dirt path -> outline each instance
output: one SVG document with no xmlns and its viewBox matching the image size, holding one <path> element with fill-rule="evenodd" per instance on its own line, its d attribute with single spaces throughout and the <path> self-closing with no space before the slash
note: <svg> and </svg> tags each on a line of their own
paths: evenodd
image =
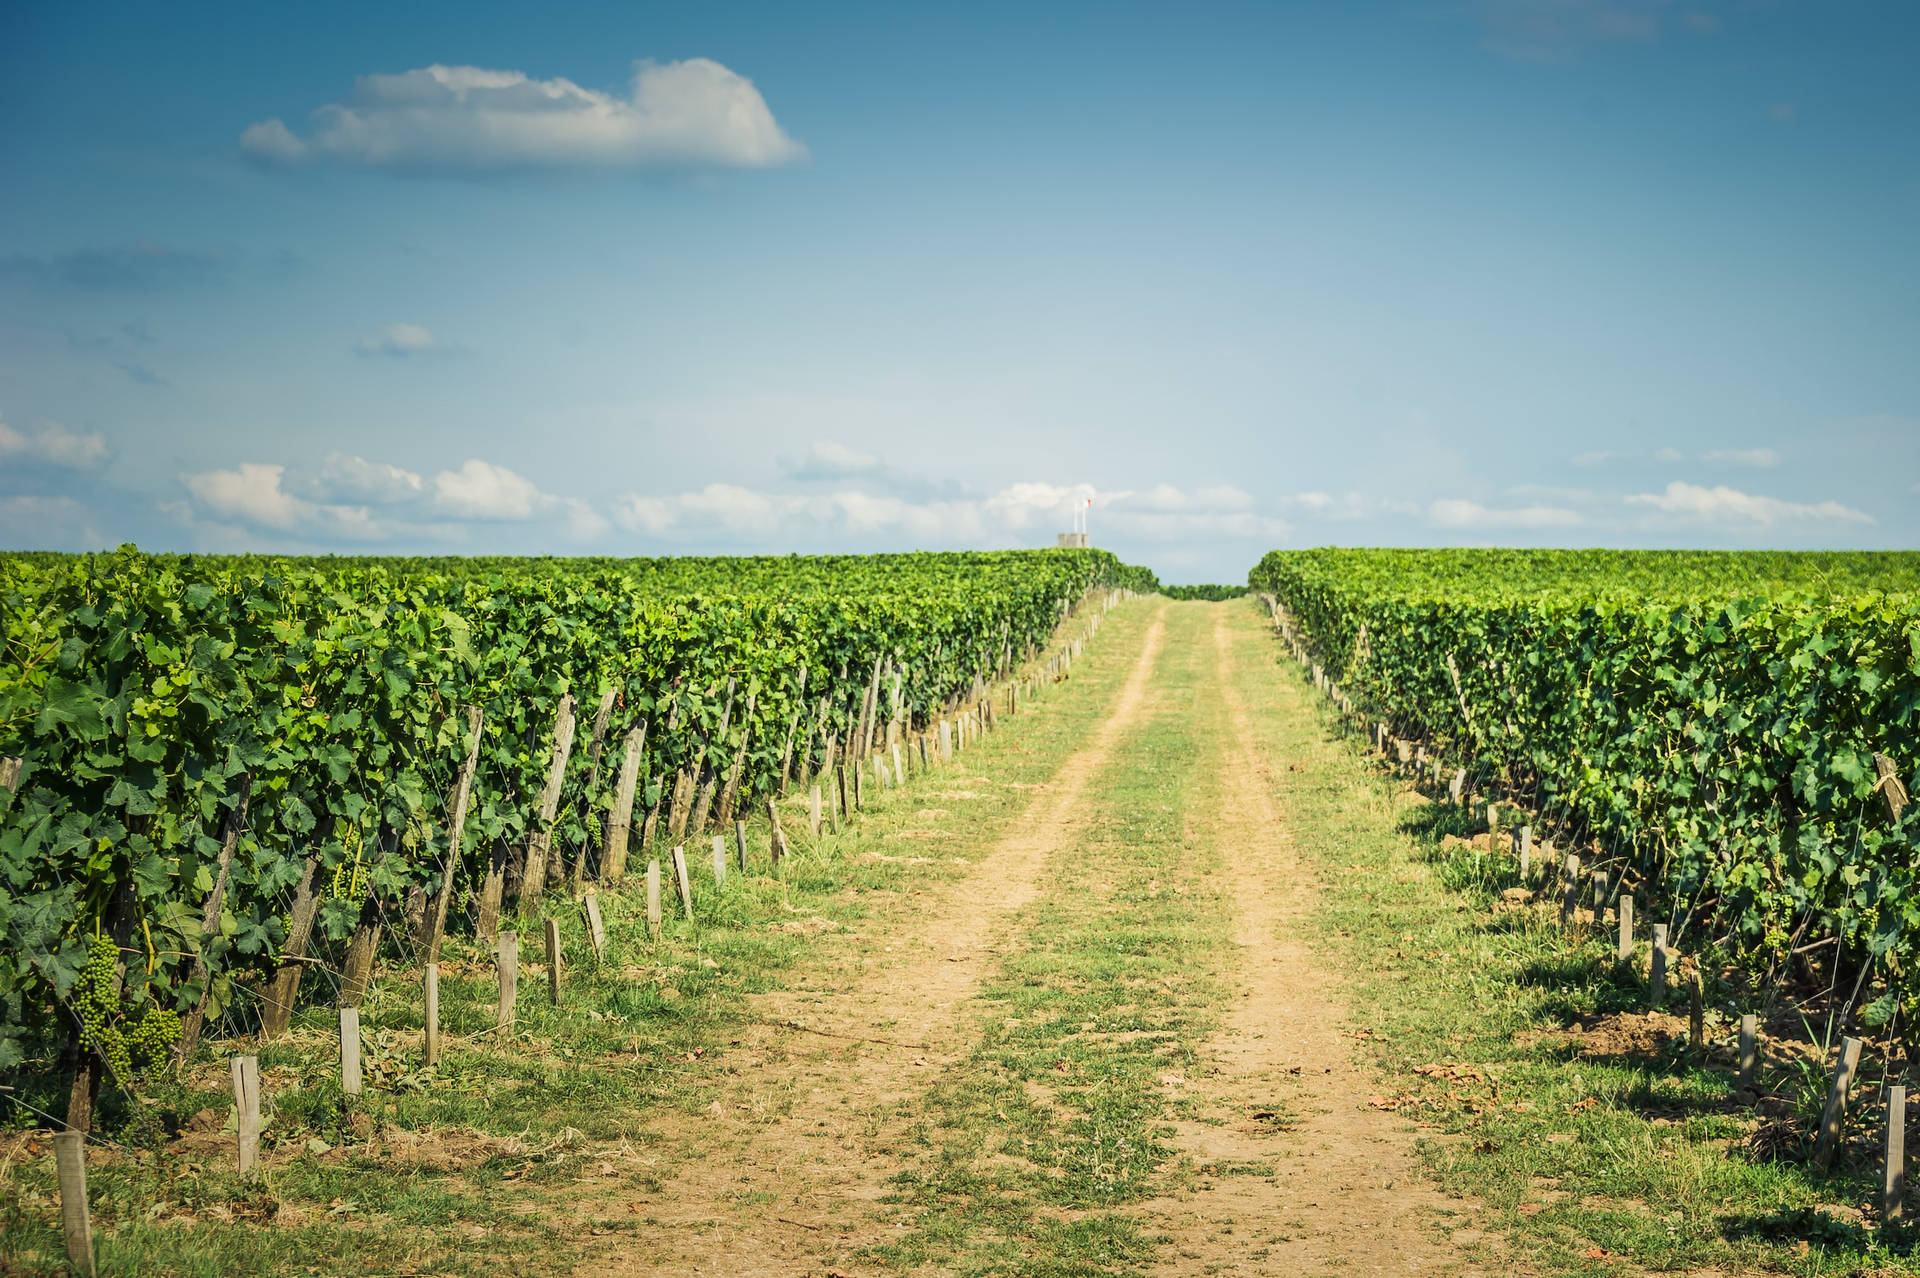
<svg viewBox="0 0 1920 1278">
<path fill-rule="evenodd" d="M 1083 793 L 1143 712 L 1165 633 L 1163 603 L 1149 626 L 1127 677 L 1099 726 L 1043 787 L 1011 829 L 943 898 L 930 903 L 916 930 L 866 957 L 851 990 L 767 995 L 761 1008 L 768 1021 L 796 1020 L 819 1034 L 771 1028 L 741 1043 L 725 1096 L 704 1119 L 662 1117 L 655 1152 L 632 1155 L 626 1165 L 662 1185 L 613 1213 L 640 1229 L 581 1270 L 597 1273 L 829 1274 L 854 1270 L 849 1253 L 882 1240 L 886 1226 L 873 1207 L 900 1162 L 890 1154 L 914 1097 L 971 1046 L 973 1025 L 962 1009 L 1007 941 L 1003 934 L 1011 917 L 1032 900 L 1049 855 L 1072 842 L 1086 823 Z"/>
<path fill-rule="evenodd" d="M 1365 1106 L 1375 1087 L 1343 1029 L 1337 980 L 1298 937 L 1316 899 L 1314 884 L 1295 859 L 1267 759 L 1256 748 L 1245 694 L 1237 678 L 1239 661 L 1272 661 L 1272 653 L 1236 650 L 1263 635 L 1230 627 L 1223 607 L 1213 621 L 1219 792 L 1217 806 L 1200 837 L 1222 841 L 1234 870 L 1236 981 L 1242 987 L 1223 1029 L 1202 1051 L 1216 1069 L 1195 1082 L 1215 1123 L 1179 1123 L 1180 1141 L 1199 1165 L 1266 1164 L 1275 1175 L 1232 1175 L 1209 1179 L 1206 1192 L 1148 1203 L 1154 1226 L 1172 1237 L 1163 1273 L 1204 1273 L 1424 1275 L 1480 1272 L 1454 1262 L 1451 1250 L 1423 1218 L 1448 1203 L 1418 1174 L 1409 1124 Z"/>
</svg>

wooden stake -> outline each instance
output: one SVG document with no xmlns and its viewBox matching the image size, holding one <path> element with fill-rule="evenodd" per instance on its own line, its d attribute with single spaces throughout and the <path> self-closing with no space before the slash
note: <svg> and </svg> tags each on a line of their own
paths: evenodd
<svg viewBox="0 0 1920 1278">
<path fill-rule="evenodd" d="M 428 962 L 424 968 L 425 1022 L 425 1039 L 424 1044 L 425 1064 L 431 1068 L 438 1063 L 440 1054 L 439 999 L 439 976 L 437 962 Z"/>
<path fill-rule="evenodd" d="M 1755 1083 L 1759 1061 L 1759 1046 L 1757 1028 L 1757 1015 L 1745 1013 L 1740 1020 L 1738 1066 L 1738 1086 L 1743 1089 L 1751 1089 Z"/>
<path fill-rule="evenodd" d="M 1457 770 L 1449 785 L 1449 801 L 1456 805 L 1460 804 L 1462 800 L 1466 778 L 1466 772 L 1464 768 Z"/>
<path fill-rule="evenodd" d="M 1698 1048 L 1705 1046 L 1704 1000 L 1703 978 L 1696 969 L 1689 978 L 1689 1042 L 1693 1047 Z"/>
<path fill-rule="evenodd" d="M 259 1109 L 259 1084 L 257 1056 L 232 1057 L 230 1064 L 236 1102 L 237 1148 L 237 1169 L 242 1176 L 254 1174 L 257 1170 L 260 1126 Z"/>
<path fill-rule="evenodd" d="M 897 786 L 903 782 L 906 774 L 903 763 L 900 744 L 896 741 L 890 747 L 893 764 L 894 779 Z"/>
<path fill-rule="evenodd" d="M 712 838 L 711 849 L 712 861 L 716 890 L 724 889 L 727 866 L 725 839 L 724 835 L 716 834 Z"/>
<path fill-rule="evenodd" d="M 739 870 L 744 874 L 748 871 L 749 866 L 746 825 L 744 819 L 736 819 L 734 823 L 735 843 Z"/>
<path fill-rule="evenodd" d="M 481 706 L 467 706 L 468 751 L 458 777 L 453 798 L 446 866 L 441 887 L 433 902 L 424 949 L 429 963 L 436 961 L 463 849 L 464 829 L 470 807 L 474 776 L 477 768 L 483 722 Z"/>
<path fill-rule="evenodd" d="M 776 871 L 787 854 L 788 846 L 775 801 L 770 796 L 766 801 L 766 808 L 769 822 L 770 860 Z"/>
<path fill-rule="evenodd" d="M 560 1004 L 563 981 L 563 956 L 557 919 L 549 917 L 544 920 L 544 926 L 550 1003 L 556 1005 Z"/>
<path fill-rule="evenodd" d="M 1649 982 L 1653 1007 L 1663 1006 L 1665 997 L 1668 936 L 1668 924 L 1653 924 L 1652 929 L 1652 944 Z"/>
<path fill-rule="evenodd" d="M 514 1024 L 517 995 L 518 943 L 517 932 L 506 931 L 499 934 L 497 955 L 498 993 L 497 1025 L 510 1030 Z"/>
<path fill-rule="evenodd" d="M 1876 753 L 1873 757 L 1877 777 L 1875 789 L 1881 793 L 1890 819 L 1895 822 L 1899 822 L 1909 797 L 1904 786 L 1898 776 L 1895 764 L 1888 756 Z"/>
<path fill-rule="evenodd" d="M 1881 1202 L 1881 1221 L 1883 1226 L 1897 1224 L 1904 1220 L 1905 1171 L 1904 1140 L 1906 1121 L 1906 1086 L 1895 1084 L 1888 1088 L 1887 1121 Z"/>
<path fill-rule="evenodd" d="M 61 1219 L 68 1259 L 77 1272 L 90 1278 L 96 1274 L 86 1182 L 85 1133 L 66 1129 L 54 1136 Z"/>
<path fill-rule="evenodd" d="M 210 938 L 219 934 L 219 925 L 226 887 L 241 831 L 245 827 L 253 777 L 249 773 L 242 773 L 232 808 L 225 821 L 214 884 L 206 900 L 201 921 L 202 935 Z M 211 991 L 210 970 L 203 955 L 196 957 L 192 966 L 193 978 L 203 990 L 183 1021 L 181 1037 L 175 1047 L 174 1062 L 176 1070 L 191 1060 L 203 1028 L 208 997 Z"/>
<path fill-rule="evenodd" d="M 606 861 L 602 869 L 602 880 L 611 883 L 619 883 L 624 879 L 632 818 L 644 748 L 646 730 L 643 725 L 629 731 L 624 739 L 621 769 L 618 778 L 613 808 L 609 814 Z"/>
<path fill-rule="evenodd" d="M 344 1094 L 356 1096 L 362 1093 L 362 1075 L 359 1015 L 357 1006 L 339 1008 L 340 1064 L 341 1083 Z"/>
<path fill-rule="evenodd" d="M 1533 829 L 1530 824 L 1522 826 L 1518 834 L 1519 848 L 1520 874 L 1523 882 L 1529 882 L 1532 876 L 1531 862 L 1533 845 Z"/>
<path fill-rule="evenodd" d="M 1573 921 L 1581 890 L 1580 876 L 1580 860 L 1577 854 L 1568 853 L 1564 863 L 1564 887 L 1561 910 L 1561 922 L 1565 926 Z"/>
<path fill-rule="evenodd" d="M 1497 836 L 1499 830 L 1500 820 L 1498 805 L 1494 803 L 1489 803 L 1486 808 L 1486 818 L 1490 839 Z"/>
<path fill-rule="evenodd" d="M 597 963 L 605 962 L 606 932 L 597 892 L 589 888 L 585 896 L 584 901 L 589 928 L 589 941 Z"/>
<path fill-rule="evenodd" d="M 694 914 L 691 888 L 684 846 L 678 844 L 672 849 L 671 858 L 677 886 L 685 917 L 690 921 Z"/>
<path fill-rule="evenodd" d="M 658 860 L 652 860 L 648 862 L 647 875 L 647 920 L 650 934 L 657 937 L 662 927 L 661 877 L 660 866 Z"/>
<path fill-rule="evenodd" d="M 816 785 L 811 788 L 808 807 L 811 836 L 816 840 L 820 839 L 822 825 L 821 808 L 821 789 Z"/>
<path fill-rule="evenodd" d="M 1617 960 L 1624 963 L 1631 960 L 1634 952 L 1634 897 L 1629 894 L 1622 894 L 1618 906 L 1618 937 Z"/>
<path fill-rule="evenodd" d="M 1836 1058 L 1830 1081 L 1829 1091 L 1814 1151 L 1814 1161 L 1821 1167 L 1830 1166 L 1843 1131 L 1845 1112 L 1850 1088 L 1857 1069 L 1863 1042 L 1857 1038 L 1845 1037 Z"/>
<path fill-rule="evenodd" d="M 540 795 L 535 824 L 529 835 L 520 886 L 520 909 L 528 915 L 537 910 L 547 884 L 553 825 L 556 819 L 565 770 L 575 731 L 574 702 L 572 694 L 563 694 L 558 707 L 546 780 Z"/>
</svg>

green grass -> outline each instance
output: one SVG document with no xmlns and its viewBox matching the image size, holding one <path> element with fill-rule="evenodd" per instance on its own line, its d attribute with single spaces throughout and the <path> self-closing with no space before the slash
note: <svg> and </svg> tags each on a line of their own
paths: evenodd
<svg viewBox="0 0 1920 1278">
<path fill-rule="evenodd" d="M 1494 911 L 1499 892 L 1518 883 L 1513 861 L 1440 846 L 1445 834 L 1469 834 L 1465 813 L 1409 803 L 1404 784 L 1387 778 L 1274 640 L 1272 662 L 1242 671 L 1254 704 L 1274 707 L 1256 726 L 1268 756 L 1292 766 L 1276 770 L 1284 809 L 1303 859 L 1317 868 L 1323 889 L 1317 942 L 1349 977 L 1350 1015 L 1375 1056 L 1386 1093 L 1415 1102 L 1401 1112 L 1425 1125 L 1424 1159 L 1446 1191 L 1486 1204 L 1475 1227 L 1506 1231 L 1521 1254 L 1547 1272 L 1596 1275 L 1720 1268 L 1817 1275 L 1913 1272 L 1912 1234 L 1880 1235 L 1860 1218 L 1878 1186 L 1872 1077 L 1856 1093 L 1854 1142 L 1832 1174 L 1797 1161 L 1758 1161 L 1744 1146 L 1753 1111 L 1735 1098 L 1730 1061 L 1677 1046 L 1658 1056 L 1577 1057 L 1573 1049 L 1532 1035 L 1648 1006 L 1642 973 L 1616 964 L 1611 938 L 1571 936 L 1548 914 Z M 1775 1064 L 1762 1083 L 1815 1114 L 1824 1081 L 1816 1069 Z M 1414 1072 L 1431 1065 L 1460 1066 L 1479 1077 L 1449 1079 Z M 1247 604 L 1234 623 L 1249 631 L 1267 629 L 1257 607 Z"/>
<path fill-rule="evenodd" d="M 903 1268 L 928 1266 L 965 1274 L 1080 1275 L 1146 1272 L 1164 1241 L 1125 1208 L 1182 1184 L 1192 1171 L 1170 1142 L 1175 1107 L 1160 1077 L 1196 1066 L 1196 1046 L 1213 1028 L 1225 991 L 1219 976 L 1230 926 L 1228 905 L 1216 882 L 1221 850 L 1190 833 L 1213 779 L 1206 739 L 1192 712 L 1204 670 L 1198 637 L 1207 613 L 1197 609 L 1173 609 L 1149 708 L 1084 794 L 1093 824 L 1049 861 L 1040 895 L 1014 923 L 1017 948 L 1000 962 L 979 995 L 986 1006 L 974 1051 L 942 1077 L 920 1104 L 911 1166 L 894 1180 L 903 1234 L 870 1257 Z"/>
</svg>

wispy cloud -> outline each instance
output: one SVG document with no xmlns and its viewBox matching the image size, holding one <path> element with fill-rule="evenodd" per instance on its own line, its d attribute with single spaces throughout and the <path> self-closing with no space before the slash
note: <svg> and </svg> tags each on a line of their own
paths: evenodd
<svg viewBox="0 0 1920 1278">
<path fill-rule="evenodd" d="M 56 422 L 43 423 L 30 433 L 19 431 L 0 419 L 0 457 L 19 463 L 34 463 L 63 469 L 82 470 L 94 468 L 106 461 L 109 451 L 105 436 L 99 432 L 77 433 Z"/>
<path fill-rule="evenodd" d="M 376 335 L 361 339 L 355 350 L 364 355 L 404 358 L 445 352 L 448 348 L 437 340 L 432 332 L 424 326 L 410 323 L 393 323 Z"/>
<path fill-rule="evenodd" d="M 1811 503 L 1799 503 L 1762 495 L 1753 495 L 1722 485 L 1707 487 L 1674 480 L 1661 493 L 1628 495 L 1625 499 L 1628 505 L 1652 509 L 1688 522 L 1740 527 L 1769 527 L 1780 524 L 1813 523 L 1871 525 L 1877 522 L 1867 513 L 1833 500 Z"/>
<path fill-rule="evenodd" d="M 1569 508 L 1536 504 L 1510 507 L 1491 507 L 1467 499 L 1442 499 L 1431 502 L 1427 511 L 1428 519 L 1437 527 L 1453 530 L 1540 529 L 1574 527 L 1583 522 L 1579 513 Z"/>
<path fill-rule="evenodd" d="M 518 71 L 438 64 L 400 73 L 363 76 L 348 101 L 323 105 L 312 113 L 312 128 L 303 138 L 276 117 L 253 123 L 239 137 L 243 151 L 264 162 L 286 164 L 325 162 L 384 169 L 496 170 L 520 168 L 725 167 L 756 168 L 792 163 L 806 156 L 805 147 L 786 134 L 751 81 L 713 60 L 696 58 L 668 63 L 637 62 L 628 96 L 599 92 L 562 78 L 539 80 Z"/>
<path fill-rule="evenodd" d="M 1707 462 L 1721 465 L 1761 469 L 1777 468 L 1782 463 L 1782 456 L 1777 450 L 1765 447 L 1745 449 L 1717 450 L 1709 451 L 1703 455 Z"/>
<path fill-rule="evenodd" d="M 146 243 L 129 245 L 87 248 L 40 256 L 17 253 L 0 260 L 0 275 L 11 276 L 45 286 L 63 286 L 76 289 L 134 292 L 166 290 L 209 282 L 225 271 L 224 260 L 214 255 Z"/>
</svg>

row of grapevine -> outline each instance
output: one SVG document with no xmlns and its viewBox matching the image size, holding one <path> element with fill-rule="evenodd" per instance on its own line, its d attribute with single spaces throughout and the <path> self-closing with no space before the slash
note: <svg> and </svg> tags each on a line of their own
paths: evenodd
<svg viewBox="0 0 1920 1278">
<path fill-rule="evenodd" d="M 1833 975 L 1865 995 L 1865 1022 L 1911 1032 L 1920 999 L 1920 806 L 1894 816 L 1920 757 L 1920 554 L 1313 550 L 1269 553 L 1250 575 L 1252 586 L 1283 601 L 1307 634 L 1326 673 L 1401 736 L 1432 740 L 1486 785 L 1529 798 L 1626 875 L 1667 914 L 1676 933 L 1721 945 L 1760 979 L 1786 971 L 1788 955 L 1818 941 L 1834 941 Z"/>
<path fill-rule="evenodd" d="M 63 1052 L 78 1082 L 69 1113 L 88 1113 L 82 1089 L 190 1048 L 195 1025 L 269 989 L 284 1012 L 312 948 L 347 946 L 346 980 L 353 980 L 353 948 L 457 893 L 456 924 L 492 925 L 478 886 L 531 900 L 543 887 L 531 848 L 553 847 L 547 878 L 598 876 L 622 740 L 640 742 L 635 839 L 741 812 L 878 720 L 918 726 L 1032 652 L 1089 589 L 1152 583 L 1101 551 L 725 561 L 623 571 L 619 561 L 407 561 L 160 557 L 127 550 L 101 556 L 0 558 L 0 926 L 0 1069 Z M 556 751 L 556 727 L 577 715 L 581 748 Z M 450 847 L 456 792 L 469 793 L 460 847 Z"/>
</svg>

